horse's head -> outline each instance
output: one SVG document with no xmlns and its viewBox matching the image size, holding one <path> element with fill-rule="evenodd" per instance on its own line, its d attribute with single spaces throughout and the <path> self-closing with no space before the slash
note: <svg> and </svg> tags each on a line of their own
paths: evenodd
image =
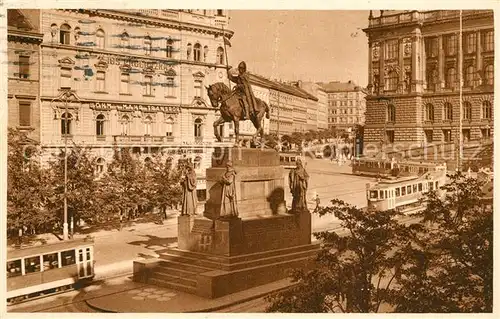
<svg viewBox="0 0 500 319">
<path fill-rule="evenodd" d="M 213 85 L 209 85 L 207 88 L 205 85 L 206 91 L 207 89 L 207 94 L 209 98 L 212 105 L 212 107 L 217 108 L 218 106 L 218 102 L 221 97 Z"/>
</svg>

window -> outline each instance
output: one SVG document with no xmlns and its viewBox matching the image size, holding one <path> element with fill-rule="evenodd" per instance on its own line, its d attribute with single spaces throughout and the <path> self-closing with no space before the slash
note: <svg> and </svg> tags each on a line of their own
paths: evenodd
<svg viewBox="0 0 500 319">
<path fill-rule="evenodd" d="M 483 101 L 482 106 L 482 119 L 491 119 L 492 117 L 492 107 L 491 102 L 487 101 Z"/>
<path fill-rule="evenodd" d="M 423 185 L 424 184 L 420 183 L 418 185 L 418 190 L 420 193 L 423 189 Z"/>
<path fill-rule="evenodd" d="M 106 48 L 105 47 L 105 34 L 103 30 L 102 29 L 98 29 L 96 32 L 96 44 L 97 48 L 102 49 Z"/>
<path fill-rule="evenodd" d="M 145 81 L 145 88 L 144 95 L 152 95 L 152 85 L 153 77 L 151 75 L 147 75 L 144 77 Z"/>
<path fill-rule="evenodd" d="M 433 141 L 433 131 L 431 130 L 425 130 L 425 134 L 426 142 L 428 143 L 432 143 Z"/>
<path fill-rule="evenodd" d="M 223 11 L 224 10 L 218 9 L 217 10 L 217 16 L 224 16 Z"/>
<path fill-rule="evenodd" d="M 388 143 L 394 143 L 395 139 L 395 134 L 393 130 L 390 130 L 386 131 L 386 139 Z"/>
<path fill-rule="evenodd" d="M 151 55 L 152 49 L 152 42 L 151 37 L 147 36 L 144 39 L 144 54 L 147 55 Z"/>
<path fill-rule="evenodd" d="M 494 49 L 494 36 L 493 31 L 487 31 L 484 36 L 484 51 L 493 51 Z"/>
<path fill-rule="evenodd" d="M 194 123 L 194 136 L 200 138 L 198 137 L 202 137 L 202 120 L 199 118 L 197 118 Z"/>
<path fill-rule="evenodd" d="M 438 40 L 435 36 L 434 38 L 427 38 L 425 42 L 426 46 L 426 53 L 427 57 L 437 57 L 438 55 Z"/>
<path fill-rule="evenodd" d="M 206 60 L 209 50 L 208 46 L 204 46 L 203 55 L 203 61 L 206 62 Z"/>
<path fill-rule="evenodd" d="M 201 45 L 198 43 L 197 42 L 194 46 L 194 61 L 201 61 Z"/>
<path fill-rule="evenodd" d="M 43 261 L 44 271 L 52 269 L 58 268 L 58 253 L 51 253 L 53 254 L 49 254 L 43 255 Z"/>
<path fill-rule="evenodd" d="M 398 56 L 398 40 L 388 40 L 390 41 L 387 41 L 386 49 L 387 47 L 386 55 L 386 59 L 396 59 Z"/>
<path fill-rule="evenodd" d="M 104 172 L 105 168 L 105 160 L 102 158 L 98 158 L 96 162 L 96 173 L 98 174 L 102 174 Z"/>
<path fill-rule="evenodd" d="M 446 80 L 445 84 L 446 88 L 450 88 L 450 89 L 455 87 L 456 75 L 456 69 L 454 68 L 448 68 L 446 74 Z"/>
<path fill-rule="evenodd" d="M 173 136 L 173 127 L 174 121 L 172 117 L 169 117 L 166 122 L 166 136 L 170 136 L 169 137 Z"/>
<path fill-rule="evenodd" d="M 18 77 L 24 79 L 28 79 L 30 74 L 30 57 L 28 56 L 19 56 L 19 70 Z"/>
<path fill-rule="evenodd" d="M 130 74 L 128 73 L 121 73 L 120 80 L 120 93 L 127 94 L 129 94 L 130 80 Z"/>
<path fill-rule="evenodd" d="M 493 64 L 490 64 L 485 67 L 485 74 L 484 74 L 486 85 L 493 85 L 494 81 L 494 68 Z"/>
<path fill-rule="evenodd" d="M 426 77 L 427 75 L 427 89 L 430 90 L 435 90 L 435 87 L 437 79 L 437 74 L 438 74 L 436 69 L 431 69 L 427 72 Z"/>
<path fill-rule="evenodd" d="M 175 96 L 174 91 L 174 85 L 175 87 L 174 81 L 174 77 L 167 76 L 166 79 L 166 84 L 165 82 L 166 88 L 166 96 L 170 97 L 174 97 Z"/>
<path fill-rule="evenodd" d="M 474 67 L 471 65 L 467 67 L 465 77 L 465 86 L 468 87 L 473 87 L 474 85 Z"/>
<path fill-rule="evenodd" d="M 201 162 L 202 158 L 200 156 L 196 156 L 193 162 L 194 165 L 194 169 L 197 169 L 201 168 Z"/>
<path fill-rule="evenodd" d="M 463 129 L 462 132 L 462 136 L 463 142 L 467 142 L 470 141 L 470 129 Z"/>
<path fill-rule="evenodd" d="M 489 128 L 485 128 L 481 129 L 481 136 L 483 139 L 487 139 L 491 138 L 491 129 Z"/>
<path fill-rule="evenodd" d="M 463 102 L 462 106 L 463 108 L 462 113 L 463 117 L 461 117 L 465 120 L 471 120 L 472 118 L 472 107 L 470 102 Z"/>
<path fill-rule="evenodd" d="M 394 71 L 390 71 L 387 78 L 386 85 L 386 90 L 389 91 L 395 91 L 397 88 L 398 80 L 398 76 L 396 72 Z"/>
<path fill-rule="evenodd" d="M 446 102 L 443 106 L 443 119 L 446 120 L 450 121 L 453 120 L 453 109 L 451 103 Z"/>
<path fill-rule="evenodd" d="M 72 265 L 76 263 L 76 259 L 75 252 L 74 250 L 67 250 L 69 251 L 65 251 L 61 252 L 61 265 L 62 267 Z"/>
<path fill-rule="evenodd" d="M 395 122 L 396 117 L 396 113 L 395 106 L 391 104 L 387 106 L 387 121 L 390 122 Z"/>
<path fill-rule="evenodd" d="M 96 90 L 99 92 L 104 92 L 105 90 L 105 72 L 103 71 L 97 71 L 96 78 L 96 83 L 97 85 Z"/>
<path fill-rule="evenodd" d="M 35 257 L 25 258 L 25 273 L 29 273 L 38 272 L 41 270 L 40 259 L 40 257 L 38 256 L 33 256 Z"/>
<path fill-rule="evenodd" d="M 452 141 L 451 136 L 451 130 L 448 129 L 444 129 L 443 131 L 442 129 L 443 137 L 444 142 L 450 142 Z"/>
<path fill-rule="evenodd" d="M 467 48 L 466 46 L 467 53 L 472 53 L 476 51 L 476 42 L 477 36 L 476 38 L 476 33 L 470 33 L 466 35 L 466 42 Z"/>
<path fill-rule="evenodd" d="M 426 104 L 425 107 L 425 120 L 428 121 L 434 121 L 434 106 L 431 104 Z"/>
<path fill-rule="evenodd" d="M 72 70 L 73 69 L 64 67 L 60 69 L 60 82 L 61 80 L 60 87 L 62 89 L 70 89 L 71 87 L 71 80 L 72 74 Z"/>
<path fill-rule="evenodd" d="M 187 45 L 187 60 L 190 60 L 192 51 L 192 45 L 193 44 L 189 43 Z"/>
<path fill-rule="evenodd" d="M 402 186 L 401 189 L 401 196 L 405 196 L 406 194 L 406 187 Z"/>
<path fill-rule="evenodd" d="M 129 35 L 125 32 L 121 34 L 121 40 L 120 38 L 121 46 L 120 44 L 122 52 L 127 52 L 129 48 L 129 39 L 130 39 Z"/>
<path fill-rule="evenodd" d="M 70 43 L 70 35 L 71 27 L 67 24 L 63 24 L 60 28 L 60 44 L 64 44 L 69 45 Z"/>
<path fill-rule="evenodd" d="M 224 49 L 221 47 L 220 46 L 217 50 L 216 57 L 216 63 L 219 64 L 224 64 Z"/>
<path fill-rule="evenodd" d="M 407 187 L 407 194 L 411 194 L 412 192 L 412 187 L 413 186 L 409 185 Z"/>
<path fill-rule="evenodd" d="M 449 55 L 454 55 L 457 53 L 458 43 L 457 35 L 453 34 L 446 37 L 446 54 Z"/>
<path fill-rule="evenodd" d="M 151 135 L 152 131 L 152 118 L 149 116 L 147 116 L 144 121 L 144 127 L 145 129 L 144 134 L 148 136 Z"/>
<path fill-rule="evenodd" d="M 105 134 L 104 131 L 104 124 L 105 118 L 103 114 L 99 114 L 96 118 L 96 135 L 98 136 L 102 136 Z"/>
<path fill-rule="evenodd" d="M 130 121 L 128 116 L 124 115 L 121 119 L 121 135 L 128 135 L 130 132 Z"/>
<path fill-rule="evenodd" d="M 72 115 L 68 113 L 63 113 L 61 119 L 61 133 L 63 136 L 66 135 L 71 135 L 71 127 Z"/>
<path fill-rule="evenodd" d="M 19 260 L 9 261 L 8 260 L 6 267 L 7 273 L 7 277 L 11 277 L 20 276 L 22 275 L 21 264 L 21 259 L 17 259 Z"/>
<path fill-rule="evenodd" d="M 23 126 L 26 127 L 31 126 L 31 104 L 30 102 L 20 101 L 19 104 L 19 126 Z"/>
<path fill-rule="evenodd" d="M 395 189 L 395 196 L 398 197 L 400 196 L 400 188 L 399 187 Z"/>
<path fill-rule="evenodd" d="M 195 97 L 201 97 L 202 95 L 202 81 L 200 80 L 195 80 L 194 86 L 195 92 Z"/>
<path fill-rule="evenodd" d="M 168 39 L 166 43 L 166 57 L 168 58 L 172 58 L 173 54 L 173 41 L 172 39 Z"/>
</svg>

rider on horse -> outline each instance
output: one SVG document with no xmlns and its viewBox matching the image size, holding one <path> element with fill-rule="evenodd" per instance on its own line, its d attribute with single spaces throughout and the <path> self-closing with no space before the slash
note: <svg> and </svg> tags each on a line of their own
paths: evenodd
<svg viewBox="0 0 500 319">
<path fill-rule="evenodd" d="M 256 101 L 249 81 L 248 74 L 246 71 L 246 63 L 243 61 L 238 64 L 238 76 L 233 76 L 228 68 L 227 74 L 229 79 L 236 84 L 235 90 L 238 95 L 240 104 L 243 110 L 243 120 L 248 119 L 250 115 L 256 110 Z"/>
</svg>

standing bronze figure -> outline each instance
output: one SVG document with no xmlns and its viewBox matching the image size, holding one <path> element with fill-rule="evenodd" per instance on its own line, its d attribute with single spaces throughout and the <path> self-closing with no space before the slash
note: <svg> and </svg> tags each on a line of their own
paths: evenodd
<svg viewBox="0 0 500 319">
<path fill-rule="evenodd" d="M 196 215 L 197 203 L 196 184 L 197 182 L 196 173 L 194 169 L 193 164 L 189 162 L 185 171 L 183 178 L 181 182 L 183 187 L 183 197 L 181 215 Z"/>
<path fill-rule="evenodd" d="M 235 181 L 236 173 L 233 167 L 231 162 L 228 162 L 226 166 L 226 172 L 222 175 L 221 182 L 223 186 L 222 189 L 222 195 L 221 206 L 220 217 L 225 218 L 238 217 L 238 212 L 236 200 L 236 188 Z"/>
<path fill-rule="evenodd" d="M 241 105 L 243 112 L 242 116 L 242 120 L 248 119 L 250 115 L 256 110 L 256 105 L 257 103 L 251 87 L 246 69 L 246 64 L 243 60 L 238 66 L 238 75 L 236 76 L 232 75 L 228 68 L 227 74 L 228 78 L 234 83 L 236 84 L 235 91 L 238 96 L 240 105 Z"/>
<path fill-rule="evenodd" d="M 289 185 L 291 193 L 293 198 L 292 203 L 292 212 L 297 213 L 308 210 L 307 205 L 307 201 L 306 196 L 308 185 L 308 180 L 309 176 L 302 164 L 301 158 L 298 158 L 296 162 L 296 168 L 292 169 L 289 174 Z"/>
</svg>

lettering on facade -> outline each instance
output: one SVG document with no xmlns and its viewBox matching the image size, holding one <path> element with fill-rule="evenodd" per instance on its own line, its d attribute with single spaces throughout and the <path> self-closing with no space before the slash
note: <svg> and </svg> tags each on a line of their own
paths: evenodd
<svg viewBox="0 0 500 319">
<path fill-rule="evenodd" d="M 170 149 L 165 152 L 169 155 L 175 155 L 192 154 L 201 154 L 204 152 L 203 149 L 186 149 L 181 148 L 177 149 Z"/>
<path fill-rule="evenodd" d="M 136 111 L 144 112 L 148 112 L 155 113 L 153 112 L 174 113 L 180 113 L 180 107 L 176 106 L 165 106 L 151 105 L 129 104 L 122 104 L 102 102 L 97 102 L 95 103 L 90 103 L 90 109 L 97 110 L 110 110 L 115 109 L 119 111 L 133 112 Z"/>
<path fill-rule="evenodd" d="M 126 58 L 119 56 L 107 54 L 99 54 L 98 59 L 110 65 L 114 65 L 125 66 L 125 65 L 136 68 L 149 69 L 155 70 L 166 71 L 171 70 L 171 66 L 172 62 L 169 62 L 141 60 L 136 58 Z"/>
</svg>

